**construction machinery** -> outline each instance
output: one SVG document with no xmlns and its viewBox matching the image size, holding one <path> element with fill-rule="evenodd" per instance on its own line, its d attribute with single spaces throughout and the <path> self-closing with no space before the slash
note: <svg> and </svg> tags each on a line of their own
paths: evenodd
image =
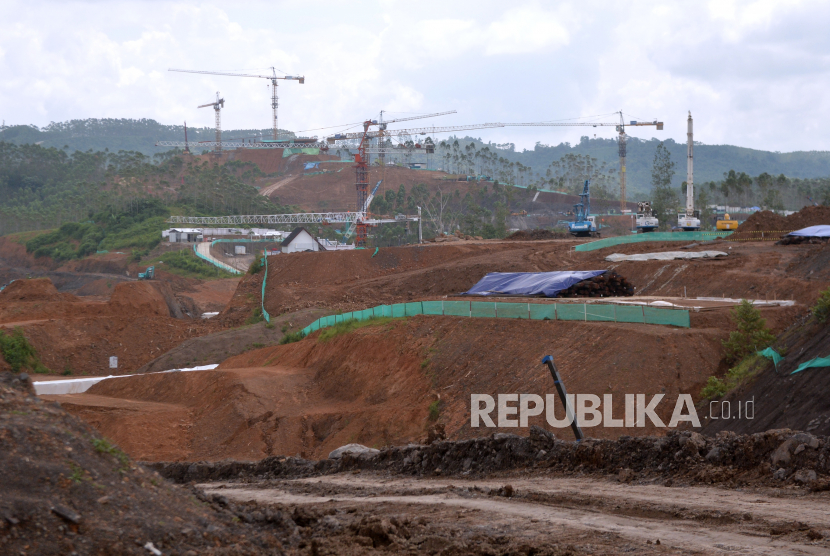
<svg viewBox="0 0 830 556">
<path fill-rule="evenodd" d="M 686 206 L 685 213 L 678 214 L 678 227 L 685 231 L 698 231 L 701 226 L 699 211 L 694 210 L 693 159 L 693 120 L 689 111 L 687 123 L 687 177 Z"/>
<path fill-rule="evenodd" d="M 651 201 L 637 202 L 638 209 L 635 220 L 636 228 L 638 232 L 653 232 L 659 227 L 659 221 L 654 210 L 652 208 Z"/>
<path fill-rule="evenodd" d="M 220 98 L 220 94 L 217 90 L 216 94 L 216 98 L 215 102 L 198 106 L 197 108 L 209 107 L 213 107 L 215 111 L 216 140 L 214 146 L 214 154 L 218 156 L 221 155 L 222 150 L 221 135 L 221 110 L 224 106 L 225 99 Z"/>
<path fill-rule="evenodd" d="M 146 272 L 142 272 L 138 273 L 138 279 L 141 280 L 149 280 L 154 278 L 154 266 L 150 266 L 144 271 Z"/>
<path fill-rule="evenodd" d="M 272 108 L 273 130 L 273 141 L 279 140 L 278 133 L 278 99 L 277 88 L 279 80 L 297 80 L 300 84 L 304 84 L 304 76 L 289 76 L 277 77 L 275 67 L 270 68 L 272 75 L 260 75 L 229 72 L 223 72 L 177 69 L 170 69 L 167 71 L 201 74 L 226 76 L 241 77 L 263 78 L 271 81 L 272 93 L 271 104 Z"/>
<path fill-rule="evenodd" d="M 568 223 L 568 229 L 571 234 L 577 237 L 600 237 L 600 233 L 597 227 L 595 216 L 590 216 L 590 199 L 589 180 L 585 180 L 583 191 L 580 195 L 580 202 L 574 205 L 575 213 L 575 217 L 574 221 Z"/>
<path fill-rule="evenodd" d="M 725 214 L 717 219 L 716 224 L 716 230 L 736 230 L 739 224 L 737 220 L 731 219 L 729 214 L 725 212 Z"/>
</svg>

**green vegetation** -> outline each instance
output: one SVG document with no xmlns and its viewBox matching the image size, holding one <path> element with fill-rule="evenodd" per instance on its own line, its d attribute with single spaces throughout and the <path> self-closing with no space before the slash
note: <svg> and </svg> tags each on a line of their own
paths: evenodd
<svg viewBox="0 0 830 556">
<path fill-rule="evenodd" d="M 825 323 L 830 317 L 830 287 L 821 293 L 816 305 L 812 308 L 812 312 L 816 319 L 821 323 Z"/>
<path fill-rule="evenodd" d="M 118 471 L 123 473 L 129 469 L 129 457 L 124 452 L 104 438 L 100 438 L 98 439 L 92 439 L 92 444 L 96 451 L 114 456 L 118 461 L 120 465 Z"/>
<path fill-rule="evenodd" d="M 283 337 L 280 339 L 279 344 L 283 345 L 296 342 L 302 340 L 305 336 L 302 330 L 290 333 L 285 333 Z"/>
<path fill-rule="evenodd" d="M 440 400 L 435 400 L 430 404 L 428 409 L 429 415 L 429 421 L 437 421 L 440 416 Z"/>
<path fill-rule="evenodd" d="M 70 475 L 69 479 L 77 484 L 81 483 L 84 477 L 85 472 L 76 462 L 70 461 L 69 464 L 72 471 Z"/>
<path fill-rule="evenodd" d="M 265 320 L 261 307 L 257 307 L 253 309 L 252 313 L 246 320 L 244 324 L 247 325 L 251 325 L 256 324 Z"/>
<path fill-rule="evenodd" d="M 204 279 L 217 278 L 229 278 L 234 277 L 234 275 L 207 262 L 197 257 L 190 248 L 186 248 L 176 251 L 172 251 L 159 256 L 150 261 L 146 261 L 145 264 L 162 264 L 157 269 L 162 268 L 166 271 L 177 275 Z"/>
<path fill-rule="evenodd" d="M 23 370 L 28 370 L 38 373 L 48 373 L 49 371 L 40 361 L 35 349 L 25 337 L 21 328 L 16 327 L 11 334 L 7 334 L 0 330 L 0 352 L 5 360 L 11 367 L 13 372 L 19 372 Z"/>
<path fill-rule="evenodd" d="M 737 146 L 695 144 L 695 161 L 696 192 L 707 190 L 712 203 L 749 206 L 771 206 L 779 198 L 786 209 L 796 210 L 808 204 L 807 195 L 818 202 L 830 203 L 830 154 L 818 151 L 783 153 L 761 151 Z M 451 172 L 472 175 L 486 174 L 502 182 L 545 189 L 562 189 L 554 162 L 561 164 L 569 157 L 580 157 L 584 160 L 593 160 L 592 168 L 606 168 L 601 173 L 614 176 L 609 184 L 602 184 L 615 196 L 619 191 L 618 141 L 614 138 L 590 138 L 584 135 L 578 144 L 562 143 L 555 145 L 536 144 L 535 148 L 517 151 L 514 144 L 485 143 L 472 137 L 454 138 L 436 145 L 435 165 Z M 658 146 L 662 144 L 673 160 L 682 161 L 686 159 L 686 144 L 669 139 L 642 140 L 634 138 L 628 140 L 626 170 L 629 199 L 651 195 L 650 189 L 652 162 Z M 685 172 L 674 175 L 670 185 L 675 192 L 680 193 Z M 741 173 L 750 177 L 752 188 L 746 188 L 746 177 L 737 188 Z M 579 183 L 580 176 L 571 173 L 570 181 Z M 553 175 L 545 175 L 544 168 L 550 169 Z M 604 198 L 598 189 L 597 198 Z"/>
<path fill-rule="evenodd" d="M 320 334 L 318 340 L 324 342 L 341 335 L 349 333 L 364 327 L 373 326 L 379 326 L 395 322 L 402 320 L 402 318 L 380 317 L 373 317 L 366 320 L 350 320 L 338 323 L 333 326 L 322 329 Z"/>
<path fill-rule="evenodd" d="M 660 223 L 660 230 L 669 230 L 674 223 L 672 217 L 676 212 L 678 197 L 677 192 L 670 187 L 675 173 L 675 164 L 671 159 L 671 154 L 665 147 L 663 141 L 656 147 L 652 169 L 652 197 L 653 209 L 656 213 Z"/>
<path fill-rule="evenodd" d="M 21 145 L 0 141 L 0 234 L 59 228 L 57 234 L 32 246 L 31 252 L 46 246 L 42 253 L 54 254 L 62 260 L 81 256 L 97 250 L 130 249 L 151 249 L 161 240 L 159 232 L 166 227 L 164 221 L 170 214 L 211 215 L 291 212 L 291 208 L 278 205 L 258 193 L 253 181 L 263 175 L 255 164 L 235 161 L 224 164 L 185 157 L 177 150 L 157 154 L 150 158 L 139 152 L 126 151 L 72 152 L 30 144 Z M 65 223 L 83 223 L 76 227 L 61 229 Z"/>
<path fill-rule="evenodd" d="M 250 266 L 247 273 L 253 275 L 261 271 L 264 267 L 261 262 L 261 258 L 256 255 L 253 262 Z"/>
<path fill-rule="evenodd" d="M 757 351 L 762 350 L 771 345 L 775 338 L 766 325 L 766 320 L 761 318 L 760 313 L 749 300 L 743 299 L 740 304 L 733 309 L 731 316 L 738 329 L 730 334 L 729 338 L 723 342 L 726 352 L 725 356 L 728 362 L 736 362 L 742 360 L 748 355 Z"/>
<path fill-rule="evenodd" d="M 708 380 L 701 392 L 701 396 L 706 399 L 720 398 L 733 389 L 745 383 L 757 373 L 767 362 L 764 358 L 756 355 L 751 355 L 741 360 L 739 364 L 729 370 L 723 379 L 712 376 Z"/>
</svg>

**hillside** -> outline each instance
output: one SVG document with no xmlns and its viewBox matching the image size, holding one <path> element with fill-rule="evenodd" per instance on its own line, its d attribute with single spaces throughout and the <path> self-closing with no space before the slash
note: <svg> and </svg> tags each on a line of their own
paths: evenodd
<svg viewBox="0 0 830 556">
<path fill-rule="evenodd" d="M 809 179 L 830 176 L 830 151 L 801 151 L 786 153 L 765 151 L 730 145 L 711 145 L 695 143 L 695 182 L 720 181 L 729 170 L 733 170 L 755 176 L 765 172 L 775 176 L 782 174 L 791 178 Z M 518 162 L 543 175 L 550 164 L 568 154 L 592 156 L 610 168 L 619 169 L 618 144 L 616 139 L 608 139 L 583 137 L 579 144 L 561 143 L 557 145 L 538 144 L 531 150 L 525 149 L 518 152 L 512 145 L 499 149 L 494 145 L 468 136 L 463 138 L 449 138 L 448 141 L 458 140 L 461 147 L 469 143 L 474 143 L 478 149 L 488 145 L 490 149 L 497 149 L 499 155 L 513 162 Z M 686 178 L 686 144 L 658 137 L 647 140 L 630 139 L 627 145 L 627 175 L 629 191 L 649 192 L 651 188 L 651 171 L 655 149 L 662 139 L 677 166 L 672 185 L 678 189 Z"/>
<path fill-rule="evenodd" d="M 153 145 L 158 140 L 184 141 L 184 125 L 165 125 L 150 119 L 87 119 L 53 123 L 43 128 L 26 125 L 8 126 L 0 132 L 0 141 L 7 141 L 18 145 L 39 143 L 43 146 L 61 149 L 66 146 L 68 151 L 108 151 L 131 150 L 150 157 L 163 151 Z M 830 176 L 830 152 L 824 151 L 771 152 L 730 145 L 711 145 L 699 143 L 695 147 L 695 179 L 697 183 L 722 180 L 726 172 L 733 170 L 755 176 L 765 172 L 775 176 L 782 174 L 791 178 L 806 179 Z M 562 143 L 555 145 L 537 144 L 534 148 L 517 151 L 513 144 L 497 145 L 467 136 L 463 137 L 434 138 L 437 142 L 445 138 L 449 143 L 457 139 L 462 147 L 473 142 L 477 148 L 488 147 L 506 160 L 532 168 L 533 172 L 543 176 L 551 163 L 569 154 L 594 157 L 610 169 L 618 169 L 619 163 L 616 138 L 591 138 L 584 136 L 579 144 Z M 627 170 L 630 192 L 648 192 L 651 188 L 650 172 L 656 146 L 663 139 L 673 159 L 678 165 L 672 186 L 679 187 L 685 179 L 685 166 L 686 146 L 671 139 L 664 139 L 655 131 L 656 137 L 646 140 L 632 138 L 628 144 Z M 270 136 L 270 129 L 223 130 L 224 140 Z M 215 129 L 188 127 L 188 138 L 194 142 L 215 140 Z M 436 156 L 432 162 L 434 167 L 447 166 Z"/>
</svg>

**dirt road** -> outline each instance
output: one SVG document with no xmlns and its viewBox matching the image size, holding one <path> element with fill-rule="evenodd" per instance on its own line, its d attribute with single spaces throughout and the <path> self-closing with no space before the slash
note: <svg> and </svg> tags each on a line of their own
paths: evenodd
<svg viewBox="0 0 830 556">
<path fill-rule="evenodd" d="M 559 539 L 572 543 L 579 552 L 612 554 L 658 550 L 662 553 L 723 554 L 828 554 L 830 542 L 825 536 L 830 528 L 827 494 L 806 494 L 780 489 L 729 490 L 710 487 L 686 487 L 679 489 L 653 484 L 625 484 L 610 480 L 578 478 L 505 478 L 484 480 L 391 478 L 377 475 L 342 475 L 248 484 L 214 483 L 199 485 L 209 495 L 218 494 L 234 502 L 261 505 L 305 506 L 325 511 L 372 511 L 383 515 L 402 514 L 411 519 L 421 515 L 445 514 L 463 534 L 501 532 L 529 540 L 542 538 L 555 530 Z"/>
</svg>

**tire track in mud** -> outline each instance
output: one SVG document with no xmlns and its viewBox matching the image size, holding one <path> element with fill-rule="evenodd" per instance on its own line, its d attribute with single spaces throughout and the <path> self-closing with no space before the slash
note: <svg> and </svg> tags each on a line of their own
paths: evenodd
<svg viewBox="0 0 830 556">
<path fill-rule="evenodd" d="M 798 531 L 815 531 L 830 528 L 830 512 L 826 511 L 827 497 L 808 498 L 782 497 L 776 493 L 738 492 L 708 487 L 669 488 L 655 485 L 626 485 L 600 480 L 578 479 L 549 479 L 421 480 L 406 478 L 357 477 L 351 474 L 273 483 L 248 484 L 212 483 L 197 485 L 209 495 L 219 494 L 233 501 L 264 504 L 307 505 L 323 504 L 372 506 L 394 504 L 404 508 L 416 506 L 441 506 L 476 512 L 482 525 L 500 521 L 525 530 L 550 531 L 551 526 L 566 532 L 589 532 L 594 535 L 611 534 L 621 538 L 621 544 L 630 541 L 649 543 L 658 538 L 666 548 L 705 554 L 731 553 L 772 555 L 828 554 L 828 541 L 811 542 L 798 535 Z M 511 498 L 503 498 L 507 481 L 513 486 Z"/>
</svg>

